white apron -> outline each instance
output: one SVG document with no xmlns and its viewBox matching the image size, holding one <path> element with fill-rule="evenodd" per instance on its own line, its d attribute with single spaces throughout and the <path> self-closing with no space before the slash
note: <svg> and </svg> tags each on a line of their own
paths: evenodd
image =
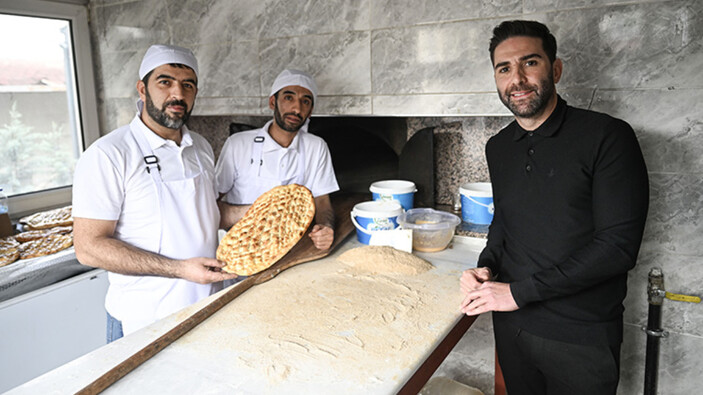
<svg viewBox="0 0 703 395">
<path fill-rule="evenodd" d="M 278 177 L 271 177 L 261 173 L 264 164 L 263 155 L 263 149 L 265 138 L 271 138 L 267 131 L 267 127 L 263 127 L 254 138 L 252 144 L 252 154 L 247 175 L 248 180 L 246 189 L 240 193 L 242 201 L 238 202 L 233 202 L 233 204 L 251 204 L 261 195 L 276 186 L 293 184 L 304 185 L 305 175 L 305 152 L 302 133 L 306 133 L 301 129 L 298 133 L 297 164 L 297 172 L 296 176 L 289 178 L 282 178 L 280 171 Z"/>
<path fill-rule="evenodd" d="M 159 202 L 158 210 L 153 214 L 159 217 L 161 227 L 158 254 L 174 259 L 185 259 L 195 257 L 214 257 L 218 242 L 217 233 L 220 218 L 213 186 L 214 180 L 204 170 L 196 150 L 199 173 L 193 177 L 171 181 L 162 180 L 158 160 L 143 134 L 140 131 L 130 128 L 142 152 L 146 164 L 145 169 L 153 179 Z M 120 302 L 125 309 L 123 314 L 116 316 L 122 323 L 125 335 L 135 331 L 198 301 L 208 296 L 215 290 L 212 284 L 198 284 L 186 280 L 149 276 L 144 276 L 137 279 L 129 288 Z"/>
</svg>

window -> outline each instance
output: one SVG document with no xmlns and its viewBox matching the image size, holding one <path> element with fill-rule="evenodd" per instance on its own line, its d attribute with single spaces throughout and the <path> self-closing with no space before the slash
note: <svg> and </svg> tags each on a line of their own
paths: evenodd
<svg viewBox="0 0 703 395">
<path fill-rule="evenodd" d="M 9 198 L 10 213 L 16 215 L 70 203 L 74 166 L 81 152 L 98 137 L 97 113 L 87 18 L 87 7 L 36 0 L 12 1 L 0 0 L 0 51 L 3 55 L 0 59 L 0 178 L 0 184 Z"/>
</svg>

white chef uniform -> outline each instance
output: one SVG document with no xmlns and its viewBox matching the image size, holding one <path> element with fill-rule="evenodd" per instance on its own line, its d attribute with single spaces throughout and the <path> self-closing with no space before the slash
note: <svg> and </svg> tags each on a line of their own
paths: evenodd
<svg viewBox="0 0 703 395">
<path fill-rule="evenodd" d="M 224 201 L 231 204 L 251 204 L 262 194 L 276 186 L 295 183 L 306 186 L 312 193 L 315 198 L 339 190 L 328 147 L 322 138 L 308 133 L 307 129 L 309 120 L 299 130 L 289 147 L 281 147 L 267 132 L 273 120 L 267 123 L 263 128 L 234 134 L 226 140 L 216 166 L 216 179 L 218 193 L 225 194 Z"/>
<path fill-rule="evenodd" d="M 179 148 L 173 141 L 161 138 L 146 127 L 137 114 L 131 124 L 120 128 L 101 138 L 85 151 L 76 167 L 73 190 L 73 216 L 78 217 L 117 221 L 114 237 L 130 245 L 175 259 L 184 259 L 194 257 L 215 257 L 219 219 L 214 182 L 214 155 L 209 143 L 201 136 L 182 127 L 182 140 Z M 207 296 L 217 290 L 212 284 L 202 285 L 185 280 L 150 276 L 133 276 L 108 273 L 110 283 L 105 302 L 107 311 L 122 323 L 125 335 L 183 308 Z M 158 158 L 158 164 L 147 165 L 144 158 L 153 155 Z"/>
</svg>

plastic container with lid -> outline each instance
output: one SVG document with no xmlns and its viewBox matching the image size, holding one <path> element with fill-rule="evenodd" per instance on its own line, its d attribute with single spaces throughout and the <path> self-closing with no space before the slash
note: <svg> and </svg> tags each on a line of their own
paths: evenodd
<svg viewBox="0 0 703 395">
<path fill-rule="evenodd" d="M 494 206 L 491 183 L 467 183 L 460 187 L 462 219 L 467 223 L 481 225 L 487 225 L 491 224 L 495 210 Z"/>
<path fill-rule="evenodd" d="M 360 203 L 354 206 L 351 212 L 351 218 L 352 222 L 356 228 L 357 238 L 361 243 L 368 245 L 374 232 L 380 232 L 395 229 L 398 225 L 397 218 L 403 211 L 401 204 L 396 201 L 369 201 Z"/>
<path fill-rule="evenodd" d="M 456 226 L 461 223 L 461 219 L 453 214 L 428 208 L 418 208 L 408 210 L 398 216 L 398 222 L 403 229 L 412 229 L 413 233 L 413 249 L 423 252 L 434 252 L 444 250 L 453 238 Z"/>
<path fill-rule="evenodd" d="M 372 183 L 369 189 L 372 194 L 373 201 L 390 201 L 394 200 L 399 202 L 404 210 L 412 209 L 414 204 L 414 195 L 417 189 L 413 182 L 404 180 L 385 180 Z"/>
</svg>

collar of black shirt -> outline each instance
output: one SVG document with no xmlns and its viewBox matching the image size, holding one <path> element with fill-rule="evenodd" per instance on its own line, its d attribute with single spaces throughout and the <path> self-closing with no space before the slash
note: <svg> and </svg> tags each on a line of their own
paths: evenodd
<svg viewBox="0 0 703 395">
<path fill-rule="evenodd" d="M 555 109 L 545 122 L 532 132 L 545 137 L 551 137 L 559 130 L 564 120 L 567 107 L 567 103 L 557 94 L 558 101 Z M 518 141 L 529 133 L 524 129 L 514 120 L 515 127 L 514 130 L 513 140 Z"/>
</svg>

